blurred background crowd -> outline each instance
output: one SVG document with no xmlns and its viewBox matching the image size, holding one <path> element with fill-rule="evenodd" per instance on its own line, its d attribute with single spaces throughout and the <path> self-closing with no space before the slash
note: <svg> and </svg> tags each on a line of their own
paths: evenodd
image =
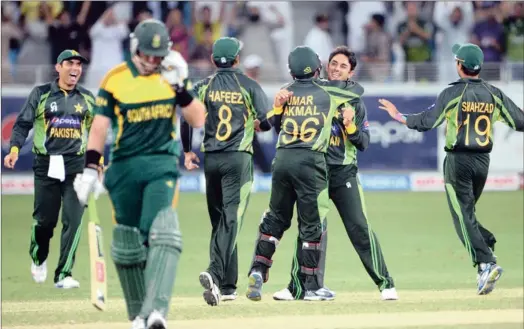
<svg viewBox="0 0 524 329">
<path fill-rule="evenodd" d="M 195 80 L 214 71 L 209 60 L 213 42 L 221 36 L 233 36 L 242 40 L 241 65 L 250 75 L 261 82 L 276 83 L 289 80 L 287 68 L 287 56 L 294 46 L 304 44 L 314 48 L 325 65 L 331 49 L 340 44 L 348 45 L 359 57 L 355 78 L 360 81 L 387 82 L 391 81 L 448 82 L 457 79 L 450 47 L 455 43 L 474 42 L 484 50 L 486 63 L 482 77 L 489 80 L 524 80 L 524 6 L 522 2 L 489 1 L 423 2 L 350 1 L 280 2 L 228 1 L 219 2 L 201 1 L 6 1 L 2 3 L 2 84 L 32 84 L 45 82 L 52 77 L 57 56 L 63 49 L 76 49 L 91 60 L 84 70 L 83 82 L 87 87 L 96 88 L 107 71 L 129 56 L 129 34 L 140 21 L 152 17 L 163 21 L 169 30 L 174 49 L 180 52 L 190 65 L 190 74 Z"/>
</svg>

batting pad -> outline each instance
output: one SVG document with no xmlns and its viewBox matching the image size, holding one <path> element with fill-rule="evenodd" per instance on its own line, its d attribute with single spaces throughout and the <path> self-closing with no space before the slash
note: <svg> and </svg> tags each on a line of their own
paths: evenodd
<svg viewBox="0 0 524 329">
<path fill-rule="evenodd" d="M 121 284 L 125 300 L 128 313 L 128 319 L 133 320 L 139 313 L 142 307 L 146 292 L 145 288 L 144 271 L 147 255 L 147 249 L 142 242 L 142 237 L 138 229 L 133 227 L 117 224 L 113 231 L 113 239 L 111 249 L 111 253 Z"/>
<path fill-rule="evenodd" d="M 176 275 L 177 264 L 182 250 L 182 239 L 176 212 L 170 208 L 166 208 L 158 213 L 152 224 L 149 235 L 149 248 L 148 259 L 145 271 L 145 278 L 147 294 L 141 309 L 140 315 L 145 318 L 154 310 L 158 311 L 166 318 L 168 312 Z"/>
</svg>

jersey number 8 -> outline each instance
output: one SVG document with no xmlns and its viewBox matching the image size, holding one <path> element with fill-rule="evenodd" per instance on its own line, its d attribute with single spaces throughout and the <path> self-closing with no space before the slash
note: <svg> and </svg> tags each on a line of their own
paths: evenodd
<svg viewBox="0 0 524 329">
<path fill-rule="evenodd" d="M 489 117 L 485 115 L 480 115 L 475 121 L 474 125 L 474 129 L 477 136 L 480 136 L 475 138 L 476 143 L 480 146 L 483 147 L 489 144 L 490 136 L 489 136 L 491 129 L 491 121 Z M 470 143 L 469 139 L 470 121 L 470 116 L 469 112 L 466 118 L 463 123 L 466 129 L 465 144 L 467 147 Z M 479 126 L 481 121 L 486 121 L 485 129 L 481 130 Z M 485 140 L 482 141 L 479 137 L 481 136 L 485 136 Z"/>
<path fill-rule="evenodd" d="M 285 135 L 281 138 L 284 144 L 289 144 L 295 142 L 299 138 L 302 142 L 307 143 L 313 140 L 317 134 L 318 130 L 315 127 L 307 128 L 307 124 L 311 122 L 316 125 L 320 125 L 319 119 L 314 117 L 306 119 L 301 125 L 300 130 L 297 121 L 291 118 L 286 118 L 283 123 L 283 131 L 288 135 L 292 135 L 291 139 Z M 287 131 L 288 124 L 292 126 L 293 131 Z"/>
<path fill-rule="evenodd" d="M 217 128 L 216 135 L 216 139 L 219 141 L 225 141 L 231 136 L 232 130 L 231 121 L 232 117 L 232 113 L 231 108 L 226 105 L 222 105 L 219 109 L 218 114 L 219 120 L 220 118 Z M 225 132 L 221 135 L 221 131 L 224 126 L 225 128 Z"/>
</svg>

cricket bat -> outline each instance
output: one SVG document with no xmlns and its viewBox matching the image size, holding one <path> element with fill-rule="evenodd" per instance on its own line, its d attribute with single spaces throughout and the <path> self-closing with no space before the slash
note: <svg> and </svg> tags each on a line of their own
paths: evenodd
<svg viewBox="0 0 524 329">
<path fill-rule="evenodd" d="M 98 216 L 96 206 L 96 202 L 93 196 L 91 196 L 88 202 L 89 221 L 88 226 L 88 232 L 90 256 L 91 284 L 91 302 L 95 308 L 101 311 L 106 310 L 107 292 L 107 270 L 104 255 L 104 247 L 102 230 Z"/>
</svg>

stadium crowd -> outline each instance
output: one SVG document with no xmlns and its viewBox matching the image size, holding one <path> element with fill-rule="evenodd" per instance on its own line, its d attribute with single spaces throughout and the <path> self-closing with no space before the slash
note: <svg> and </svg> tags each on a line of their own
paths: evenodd
<svg viewBox="0 0 524 329">
<path fill-rule="evenodd" d="M 192 78 L 204 77 L 213 70 L 209 59 L 213 42 L 222 35 L 235 36 L 243 42 L 241 57 L 243 67 L 255 78 L 264 82 L 287 81 L 287 55 L 296 44 L 305 44 L 315 49 L 325 64 L 330 51 L 339 44 L 347 44 L 359 57 L 356 78 L 363 81 L 450 81 L 456 79 L 456 73 L 449 64 L 451 45 L 458 42 L 474 42 L 483 49 L 487 63 L 483 73 L 487 80 L 523 79 L 524 43 L 524 6 L 522 2 L 478 1 L 434 2 L 341 1 L 304 2 L 182 1 L 135 1 L 131 2 L 111 1 L 2 1 L 2 83 L 32 84 L 48 80 L 53 74 L 56 57 L 64 48 L 76 49 L 91 60 L 84 72 L 83 83 L 90 87 L 96 87 L 107 70 L 129 56 L 129 34 L 140 21 L 151 17 L 162 20 L 169 29 L 174 48 L 190 63 Z"/>
</svg>

